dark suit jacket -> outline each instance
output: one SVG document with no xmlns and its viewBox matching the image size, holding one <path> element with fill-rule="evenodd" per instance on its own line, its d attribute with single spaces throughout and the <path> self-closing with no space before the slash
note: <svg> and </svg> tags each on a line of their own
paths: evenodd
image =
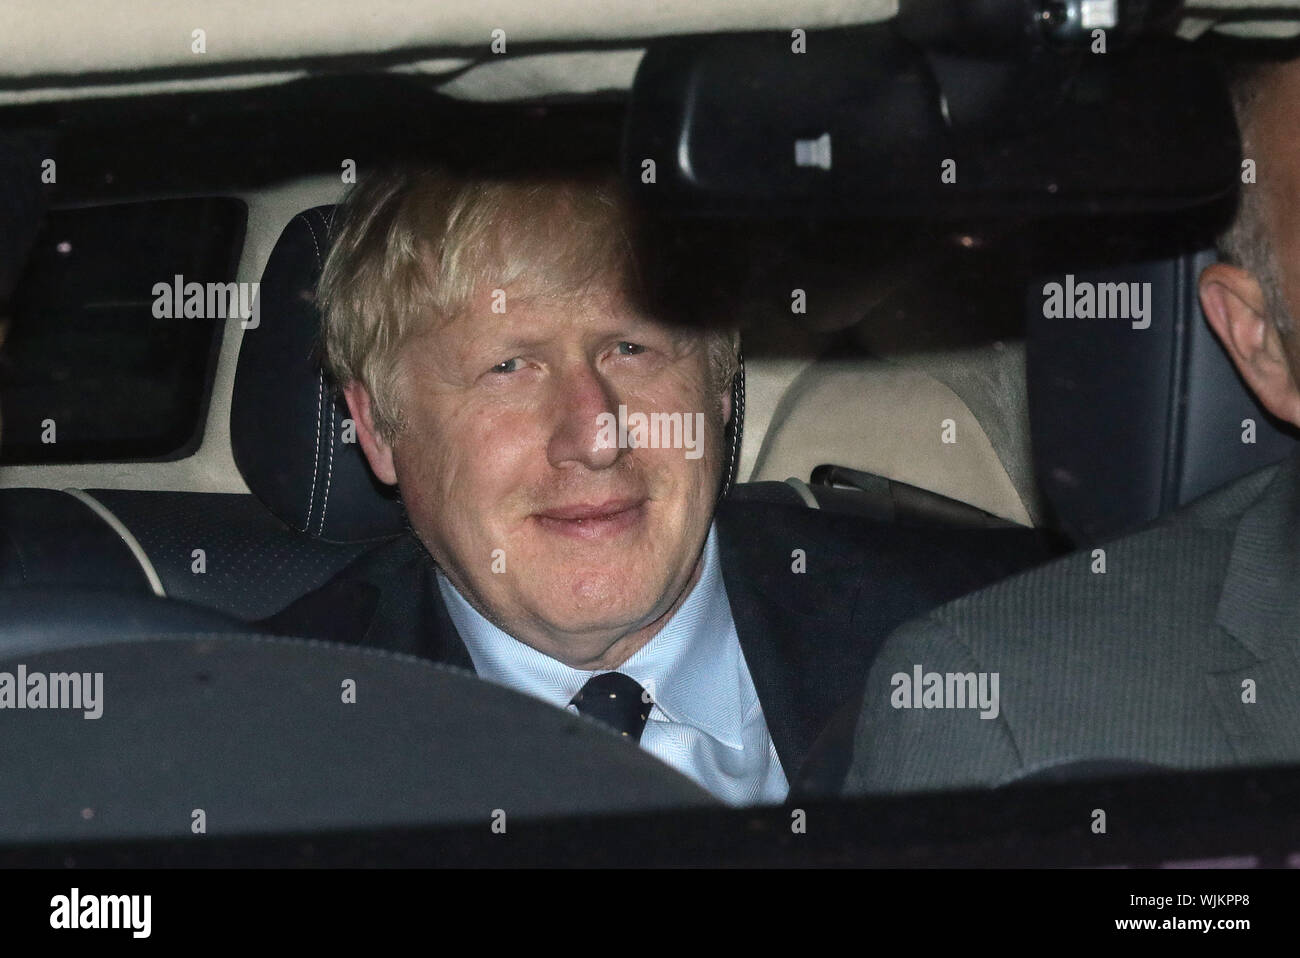
<svg viewBox="0 0 1300 958">
<path fill-rule="evenodd" d="M 893 792 L 997 785 L 1073 762 L 1119 761 L 1185 769 L 1300 762 L 1300 454 L 1213 492 L 1162 522 L 1105 546 L 1105 573 L 1098 573 L 1091 551 L 1080 551 L 958 600 L 900 629 L 882 648 L 868 679 L 846 791 Z M 938 673 L 999 673 L 1000 713 L 995 720 L 981 719 L 975 710 L 895 708 L 892 676 L 919 666 Z"/>
<path fill-rule="evenodd" d="M 840 706 L 851 724 L 865 676 L 880 641 L 899 623 L 947 600 L 1047 557 L 1047 549 L 1031 531 L 983 531 L 912 529 L 786 504 L 728 499 L 716 511 L 722 573 L 739 639 L 777 752 L 789 781 L 794 785 L 820 733 Z M 472 670 L 472 661 L 447 612 L 436 583 L 434 561 L 410 531 L 365 554 L 325 585 L 260 625 L 278 633 L 372 646 L 422 657 Z M 815 781 L 839 786 L 849 755 L 830 749 L 817 752 Z M 806 572 L 792 572 L 796 548 L 806 555 Z"/>
</svg>

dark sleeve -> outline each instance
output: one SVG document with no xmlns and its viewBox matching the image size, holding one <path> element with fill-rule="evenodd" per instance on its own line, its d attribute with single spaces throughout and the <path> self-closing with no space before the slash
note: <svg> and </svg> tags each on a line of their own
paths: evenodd
<svg viewBox="0 0 1300 958">
<path fill-rule="evenodd" d="M 381 591 L 371 583 L 354 579 L 334 580 L 297 600 L 276 614 L 254 624 L 273 634 L 354 644 L 361 642 L 378 606 Z"/>
<path fill-rule="evenodd" d="M 842 791 L 847 794 L 908 792 L 994 786 L 1011 779 L 1023 764 L 1005 714 L 1000 709 L 996 718 L 983 718 L 976 709 L 895 708 L 893 675 L 911 675 L 916 664 L 926 672 L 980 672 L 983 668 L 968 648 L 944 622 L 929 616 L 904 625 L 889 637 L 869 672 L 852 744 L 852 754 Z"/>
<path fill-rule="evenodd" d="M 839 795 L 843 789 L 852 759 L 856 725 L 864 702 L 859 694 L 843 704 L 834 714 L 811 748 L 791 786 L 791 800 Z"/>
</svg>

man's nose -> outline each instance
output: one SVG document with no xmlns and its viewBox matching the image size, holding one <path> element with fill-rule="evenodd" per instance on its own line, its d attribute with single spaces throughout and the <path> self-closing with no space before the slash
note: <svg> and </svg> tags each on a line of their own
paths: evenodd
<svg viewBox="0 0 1300 958">
<path fill-rule="evenodd" d="M 553 466 L 560 467 L 572 463 L 580 463 L 590 469 L 604 469 L 613 465 L 621 454 L 618 444 L 618 399 L 610 385 L 591 365 L 582 362 L 566 370 L 554 383 L 552 432 L 548 447 L 548 459 Z"/>
</svg>

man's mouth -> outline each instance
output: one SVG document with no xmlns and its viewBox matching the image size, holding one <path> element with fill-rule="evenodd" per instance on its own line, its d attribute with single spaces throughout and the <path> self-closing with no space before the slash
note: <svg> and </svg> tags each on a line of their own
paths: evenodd
<svg viewBox="0 0 1300 958">
<path fill-rule="evenodd" d="M 547 509 L 533 515 L 540 525 L 546 531 L 577 539 L 594 539 L 617 535 L 635 526 L 644 518 L 646 498 L 628 498 L 594 503 L 582 503 Z"/>
</svg>

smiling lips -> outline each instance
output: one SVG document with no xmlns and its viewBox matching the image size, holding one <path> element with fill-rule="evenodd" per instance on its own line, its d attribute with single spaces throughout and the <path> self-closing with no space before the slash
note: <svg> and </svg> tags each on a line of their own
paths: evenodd
<svg viewBox="0 0 1300 958">
<path fill-rule="evenodd" d="M 543 529 L 571 538 L 582 539 L 592 539 L 616 535 L 638 524 L 645 514 L 645 498 L 626 498 L 595 503 L 586 503 L 550 509 L 534 514 L 535 518 Z"/>
</svg>

